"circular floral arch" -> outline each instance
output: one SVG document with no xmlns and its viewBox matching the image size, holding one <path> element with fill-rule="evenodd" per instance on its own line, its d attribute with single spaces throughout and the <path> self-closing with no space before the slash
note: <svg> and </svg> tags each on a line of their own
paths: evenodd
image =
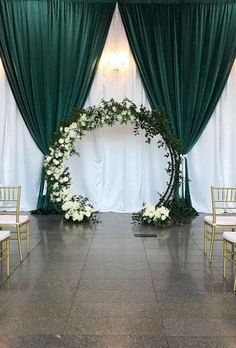
<svg viewBox="0 0 236 348">
<path fill-rule="evenodd" d="M 72 113 L 71 119 L 63 124 L 56 135 L 49 150 L 49 154 L 45 157 L 44 164 L 47 182 L 51 200 L 55 205 L 59 212 L 63 214 L 65 219 L 78 222 L 91 219 L 93 216 L 93 207 L 87 197 L 72 195 L 70 191 L 71 179 L 70 173 L 66 163 L 70 156 L 77 153 L 75 148 L 76 140 L 82 138 L 85 133 L 107 125 L 112 126 L 116 123 L 125 124 L 130 123 L 134 125 L 134 134 L 138 134 L 140 129 L 145 131 L 146 142 L 150 143 L 151 139 L 157 135 L 161 135 L 161 139 L 157 143 L 159 148 L 164 148 L 168 163 L 166 170 L 170 178 L 165 192 L 161 195 L 159 200 L 155 207 L 165 206 L 170 200 L 173 195 L 174 190 L 179 184 L 179 170 L 181 159 L 180 152 L 181 142 L 173 137 L 169 122 L 164 111 L 160 109 L 151 111 L 142 106 L 138 107 L 128 99 L 124 99 L 120 104 L 112 99 L 108 101 L 102 101 L 99 107 L 90 107 L 85 110 L 74 109 Z"/>
</svg>

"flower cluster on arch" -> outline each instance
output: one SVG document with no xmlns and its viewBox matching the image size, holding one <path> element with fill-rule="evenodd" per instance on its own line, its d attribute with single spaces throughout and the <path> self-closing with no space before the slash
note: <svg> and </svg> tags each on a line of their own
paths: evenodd
<svg viewBox="0 0 236 348">
<path fill-rule="evenodd" d="M 58 211 L 62 213 L 65 219 L 77 222 L 93 219 L 94 215 L 94 209 L 88 198 L 80 195 L 73 195 L 70 191 L 71 180 L 72 180 L 69 170 L 66 164 L 70 156 L 78 153 L 75 148 L 77 139 L 81 139 L 86 133 L 102 127 L 105 125 L 112 126 L 116 123 L 123 124 L 130 123 L 134 125 L 134 133 L 138 134 L 140 129 L 145 130 L 146 141 L 149 142 L 153 136 L 160 134 L 164 140 L 159 141 L 159 147 L 166 147 L 169 134 L 169 125 L 164 113 L 161 111 L 151 111 L 142 106 L 138 107 L 128 99 L 124 99 L 120 104 L 112 99 L 108 101 L 102 101 L 99 107 L 91 107 L 82 110 L 74 109 L 70 120 L 62 124 L 58 132 L 56 133 L 48 154 L 45 158 L 43 164 L 51 201 L 53 202 Z M 173 165 L 168 162 L 168 170 L 172 169 Z M 142 210 L 145 216 L 146 211 Z"/>
</svg>

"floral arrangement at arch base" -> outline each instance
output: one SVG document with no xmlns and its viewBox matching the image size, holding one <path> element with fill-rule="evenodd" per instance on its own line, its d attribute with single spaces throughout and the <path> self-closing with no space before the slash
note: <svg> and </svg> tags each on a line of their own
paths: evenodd
<svg viewBox="0 0 236 348">
<path fill-rule="evenodd" d="M 78 154 L 75 147 L 77 139 L 81 139 L 86 133 L 102 127 L 106 125 L 112 126 L 117 123 L 124 124 L 132 123 L 134 127 L 134 135 L 139 134 L 140 129 L 144 130 L 147 143 L 150 143 L 152 138 L 157 135 L 161 135 L 162 139 L 157 141 L 158 148 L 164 148 L 168 162 L 166 170 L 170 177 L 166 190 L 155 207 L 150 205 L 145 205 L 141 211 L 133 215 L 134 222 L 152 224 L 156 226 L 165 226 L 178 222 L 178 218 L 174 220 L 171 214 L 171 205 L 173 202 L 173 193 L 180 180 L 180 164 L 181 162 L 180 149 L 182 145 L 180 140 L 174 138 L 171 131 L 169 123 L 165 114 L 162 109 L 151 111 L 147 110 L 142 104 L 139 108 L 129 100 L 125 99 L 120 103 L 112 99 L 108 101 L 102 101 L 99 107 L 90 107 L 85 110 L 75 109 L 73 110 L 71 119 L 63 123 L 54 138 L 48 154 L 45 158 L 43 164 L 51 201 L 53 202 L 55 207 L 63 216 L 65 220 L 74 222 L 93 221 L 97 221 L 96 215 L 93 207 L 88 198 L 81 195 L 73 195 L 70 191 L 70 187 L 72 178 L 66 163 L 70 156 Z M 193 217 L 193 212 L 187 212 L 186 217 Z M 178 216 L 178 207 L 176 211 Z"/>
</svg>

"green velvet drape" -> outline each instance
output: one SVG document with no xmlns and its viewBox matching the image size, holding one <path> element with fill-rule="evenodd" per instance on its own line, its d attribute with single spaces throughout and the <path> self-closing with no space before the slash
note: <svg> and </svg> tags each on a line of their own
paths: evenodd
<svg viewBox="0 0 236 348">
<path fill-rule="evenodd" d="M 224 0 L 198 0 L 179 1 L 175 0 L 119 0 L 119 8 L 131 48 L 141 76 L 142 81 L 152 107 L 163 106 L 166 110 L 171 122 L 172 130 L 175 136 L 184 142 L 183 154 L 188 153 L 200 136 L 210 118 L 225 85 L 235 57 L 236 41 L 236 2 Z M 186 192 L 186 201 L 191 206 L 191 200 L 187 179 Z"/>
<path fill-rule="evenodd" d="M 62 121 L 68 117 L 70 110 L 73 106 L 83 107 L 91 85 L 99 59 L 103 49 L 115 6 L 115 2 L 111 0 L 0 0 L 0 52 L 5 70 L 13 93 L 19 109 L 32 137 L 41 151 L 46 155 L 53 135 Z M 44 180 L 42 176 L 38 207 L 47 210 L 49 200 L 42 197 Z"/>
</svg>

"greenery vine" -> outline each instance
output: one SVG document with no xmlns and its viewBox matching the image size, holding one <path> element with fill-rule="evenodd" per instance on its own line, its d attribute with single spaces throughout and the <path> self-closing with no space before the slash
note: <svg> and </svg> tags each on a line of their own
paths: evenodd
<svg viewBox="0 0 236 348">
<path fill-rule="evenodd" d="M 161 139 L 157 141 L 158 148 L 164 148 L 167 161 L 167 166 L 166 170 L 169 175 L 166 191 L 160 195 L 160 199 L 155 206 L 150 205 L 145 205 L 141 211 L 133 215 L 133 221 L 140 223 L 149 223 L 159 226 L 163 226 L 175 223 L 183 223 L 193 216 L 193 211 L 186 211 L 187 207 L 181 206 L 181 217 L 178 213 L 178 208 L 183 202 L 178 199 L 176 193 L 180 185 L 181 175 L 180 171 L 182 142 L 178 139 L 174 138 L 168 119 L 164 111 L 160 109 L 152 111 L 148 110 L 142 105 L 138 108 L 134 103 L 125 98 L 120 104 L 112 99 L 108 101 L 102 101 L 100 107 L 91 107 L 82 110 L 75 108 L 70 119 L 62 124 L 58 132 L 56 133 L 48 154 L 45 158 L 44 165 L 50 198 L 55 205 L 58 211 L 62 213 L 65 219 L 80 222 L 87 220 L 95 220 L 94 210 L 92 205 L 87 198 L 80 195 L 72 195 L 70 192 L 71 179 L 69 168 L 65 164 L 69 157 L 77 153 L 75 148 L 76 140 L 82 138 L 85 133 L 107 125 L 112 126 L 116 123 L 125 124 L 130 123 L 134 125 L 134 135 L 139 134 L 140 130 L 144 130 L 145 134 L 146 142 L 150 143 L 154 136 L 160 135 Z M 183 208 L 185 212 L 186 218 L 182 222 Z"/>
</svg>

